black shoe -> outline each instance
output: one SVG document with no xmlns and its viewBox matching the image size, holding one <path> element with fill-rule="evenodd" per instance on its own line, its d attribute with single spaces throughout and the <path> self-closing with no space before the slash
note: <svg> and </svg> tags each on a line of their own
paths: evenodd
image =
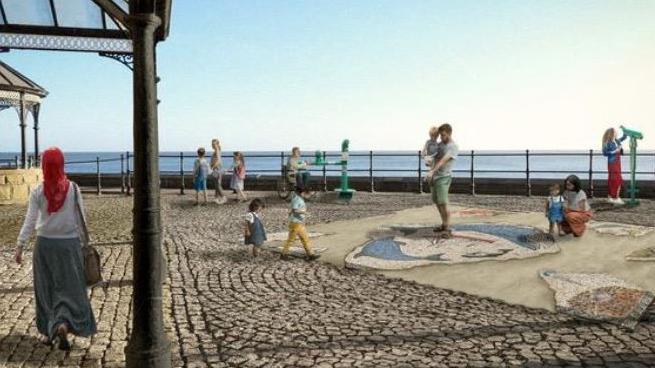
<svg viewBox="0 0 655 368">
<path fill-rule="evenodd" d="M 68 333 L 67 332 L 67 328 L 63 327 L 65 328 L 58 327 L 57 334 L 53 343 L 55 343 L 52 345 L 57 345 L 58 349 L 65 351 L 70 351 L 71 347 L 70 343 L 67 338 Z"/>
<path fill-rule="evenodd" d="M 313 261 L 319 258 L 320 256 L 321 255 L 313 254 L 309 254 L 311 255 L 306 255 L 305 258 L 306 261 Z"/>
<path fill-rule="evenodd" d="M 438 233 L 444 231 L 443 225 L 439 225 L 441 226 L 436 226 L 432 229 L 434 233 Z"/>
</svg>

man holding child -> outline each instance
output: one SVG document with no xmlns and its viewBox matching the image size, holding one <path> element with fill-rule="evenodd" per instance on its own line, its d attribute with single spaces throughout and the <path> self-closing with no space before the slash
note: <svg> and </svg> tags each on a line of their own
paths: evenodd
<svg viewBox="0 0 655 368">
<path fill-rule="evenodd" d="M 430 129 L 430 133 L 431 139 L 427 141 L 424 149 L 425 161 L 430 166 L 430 170 L 426 176 L 426 179 L 431 189 L 432 199 L 436 206 L 440 215 L 442 222 L 442 226 L 434 228 L 435 232 L 440 232 L 445 237 L 450 237 L 450 214 L 447 206 L 449 202 L 448 197 L 449 189 L 452 182 L 452 167 L 458 155 L 458 147 L 452 138 L 452 125 L 445 123 L 436 128 L 440 141 L 434 147 L 434 141 L 437 139 L 434 127 Z"/>
</svg>

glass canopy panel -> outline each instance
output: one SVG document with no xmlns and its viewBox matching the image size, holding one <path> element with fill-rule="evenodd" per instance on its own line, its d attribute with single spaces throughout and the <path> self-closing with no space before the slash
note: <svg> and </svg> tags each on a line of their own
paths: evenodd
<svg viewBox="0 0 655 368">
<path fill-rule="evenodd" d="M 109 29 L 116 30 L 120 29 L 115 22 L 109 15 L 105 13 L 104 15 L 105 19 L 106 28 Z"/>
<path fill-rule="evenodd" d="M 58 22 L 58 26 L 63 27 L 92 28 L 105 28 L 103 25 L 103 18 L 101 10 L 95 3 L 89 0 L 55 0 L 54 5 Z"/>
<path fill-rule="evenodd" d="M 52 10 L 48 0 L 1 0 L 5 12 L 8 24 L 43 26 L 55 26 Z"/>
</svg>

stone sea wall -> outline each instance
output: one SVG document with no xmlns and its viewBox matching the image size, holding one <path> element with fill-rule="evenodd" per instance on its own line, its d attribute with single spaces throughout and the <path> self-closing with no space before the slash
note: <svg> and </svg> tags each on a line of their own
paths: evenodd
<svg viewBox="0 0 655 368">
<path fill-rule="evenodd" d="M 42 173 L 40 169 L 0 169 L 0 205 L 26 203 L 29 197 L 30 191 L 40 183 L 42 179 Z"/>
</svg>

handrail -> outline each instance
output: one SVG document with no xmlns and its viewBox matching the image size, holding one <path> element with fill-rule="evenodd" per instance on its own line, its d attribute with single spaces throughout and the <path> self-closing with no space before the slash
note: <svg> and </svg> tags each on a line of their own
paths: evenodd
<svg viewBox="0 0 655 368">
<path fill-rule="evenodd" d="M 527 195 L 531 195 L 531 174 L 570 174 L 587 175 L 588 190 L 593 197 L 593 183 L 594 175 L 607 175 L 607 170 L 594 170 L 594 158 L 603 157 L 601 150 L 551 152 L 547 151 L 509 151 L 481 152 L 473 150 L 460 152 L 459 157 L 470 159 L 470 169 L 453 169 L 453 173 L 468 175 L 471 185 L 471 193 L 475 195 L 475 186 L 476 174 L 510 174 L 514 179 L 518 175 L 524 175 Z M 362 176 L 368 174 L 370 184 L 370 190 L 374 191 L 376 173 L 408 173 L 408 177 L 418 178 L 418 190 L 422 192 L 422 178 L 427 170 L 424 166 L 420 151 L 377 152 L 373 151 L 361 151 L 359 152 L 350 152 L 350 157 L 369 158 L 358 163 L 353 167 L 352 159 L 348 171 Z M 96 165 L 97 185 L 97 193 L 102 193 L 101 182 L 103 173 L 100 165 L 104 163 L 120 162 L 121 186 L 121 191 L 130 194 L 132 172 L 130 167 L 134 154 L 128 151 L 116 158 L 110 157 L 101 158 L 98 156 L 92 160 L 65 161 L 65 165 L 81 165 L 92 164 Z M 550 170 L 532 169 L 530 159 L 536 157 L 589 157 L 587 168 L 581 166 L 571 170 L 562 170 L 556 169 Z M 158 155 L 160 159 L 175 159 L 179 162 L 176 170 L 160 170 L 161 175 L 180 175 L 180 194 L 184 193 L 184 178 L 191 171 L 184 167 L 191 160 L 196 158 L 195 154 L 182 152 L 176 153 L 171 152 Z M 483 169 L 478 159 L 484 157 L 500 157 L 513 158 L 511 167 L 504 169 Z M 408 160 L 408 166 L 395 168 L 391 167 L 376 167 L 375 157 L 395 157 L 416 158 L 413 164 Z M 246 160 L 260 158 L 279 159 L 279 164 L 284 165 L 289 155 L 285 150 L 279 152 L 245 153 Z M 326 189 L 326 174 L 340 172 L 341 168 L 321 166 L 308 168 L 308 171 L 316 173 L 323 178 L 323 188 Z M 275 174 L 281 172 L 278 164 L 272 163 L 270 168 L 249 169 L 248 173 L 255 174 L 270 173 Z M 21 167 L 18 157 L 0 159 L 0 167 Z M 339 160 L 341 152 L 322 152 L 326 158 Z M 637 152 L 636 157 L 655 157 L 655 151 L 649 152 Z M 636 175 L 651 175 L 655 180 L 655 166 L 652 171 L 637 171 Z M 313 157 L 315 152 L 301 152 L 303 157 Z M 222 154 L 221 159 L 229 159 L 232 154 Z M 630 171 L 622 171 L 624 175 Z M 34 160 L 37 166 L 39 161 Z"/>
</svg>

